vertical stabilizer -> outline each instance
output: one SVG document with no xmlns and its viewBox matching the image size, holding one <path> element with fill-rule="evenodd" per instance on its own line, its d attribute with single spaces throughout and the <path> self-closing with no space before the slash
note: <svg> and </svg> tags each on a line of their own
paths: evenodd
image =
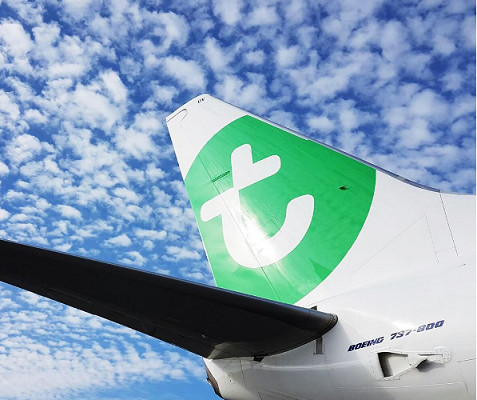
<svg viewBox="0 0 477 400">
<path fill-rule="evenodd" d="M 311 306 L 321 299 L 364 286 L 375 285 L 390 279 L 411 278 L 419 273 L 432 274 L 449 264 L 475 262 L 475 196 L 448 194 L 416 185 L 386 171 L 327 146 L 303 137 L 210 96 L 204 95 L 190 101 L 170 116 L 167 121 L 185 183 L 217 284 L 225 288 L 285 302 Z"/>
<path fill-rule="evenodd" d="M 293 304 L 312 290 L 329 275 L 345 256 L 355 241 L 366 219 L 373 199 L 376 173 L 375 169 L 341 153 L 313 141 L 308 140 L 262 120 L 240 109 L 207 95 L 202 95 L 190 101 L 168 117 L 167 122 L 180 167 L 217 284 L 222 287 Z"/>
</svg>

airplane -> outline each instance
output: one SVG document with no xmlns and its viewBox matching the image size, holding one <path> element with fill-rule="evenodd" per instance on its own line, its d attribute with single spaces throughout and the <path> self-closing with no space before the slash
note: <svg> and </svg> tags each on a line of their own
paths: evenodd
<svg viewBox="0 0 477 400">
<path fill-rule="evenodd" d="M 203 356 L 209 383 L 220 398 L 231 400 L 404 399 L 471 399 L 476 397 L 475 348 L 476 326 L 475 247 L 475 195 L 445 193 L 420 185 L 331 147 L 311 139 L 206 94 L 190 100 L 165 119 L 217 287 L 213 287 L 4 240 L 0 240 L 0 280 L 121 324 Z"/>
</svg>

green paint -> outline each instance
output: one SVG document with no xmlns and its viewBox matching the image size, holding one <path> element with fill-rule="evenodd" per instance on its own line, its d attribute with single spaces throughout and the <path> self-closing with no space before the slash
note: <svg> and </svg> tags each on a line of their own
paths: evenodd
<svg viewBox="0 0 477 400">
<path fill-rule="evenodd" d="M 218 286 L 229 289 L 292 304 L 306 295 L 324 280 L 342 260 L 356 239 L 367 217 L 372 201 L 375 185 L 375 170 L 361 163 L 314 142 L 296 136 L 249 116 L 244 116 L 225 127 L 210 140 L 195 159 L 186 178 L 185 182 L 213 272 Z M 252 269 L 237 264 L 230 256 L 225 246 L 220 215 L 205 223 L 200 219 L 200 209 L 205 202 L 232 187 L 231 153 L 242 144 L 249 144 L 252 149 L 253 161 L 256 162 L 273 155 L 279 155 L 282 166 L 277 173 L 240 191 L 241 210 L 254 216 L 267 234 L 272 237 L 281 227 L 285 218 L 287 204 L 294 198 L 307 194 L 313 195 L 315 201 L 313 218 L 308 231 L 298 246 L 279 262 L 262 268 Z"/>
</svg>

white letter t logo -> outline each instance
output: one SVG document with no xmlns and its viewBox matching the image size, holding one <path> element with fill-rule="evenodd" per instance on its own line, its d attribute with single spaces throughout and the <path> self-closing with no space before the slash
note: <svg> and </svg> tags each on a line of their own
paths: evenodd
<svg viewBox="0 0 477 400">
<path fill-rule="evenodd" d="M 265 179 L 277 173 L 281 166 L 280 156 L 273 155 L 257 162 L 253 163 L 251 146 L 247 143 L 233 150 L 231 157 L 233 187 L 220 194 L 203 204 L 201 211 L 201 220 L 206 222 L 221 214 L 224 239 L 227 250 L 230 255 L 238 264 L 250 268 L 260 268 L 277 262 L 289 254 L 302 240 L 309 228 L 314 213 L 314 197 L 308 194 L 293 199 L 287 204 L 285 221 L 279 231 L 273 237 L 268 237 L 257 223 L 253 217 L 253 213 L 243 212 L 241 207 L 239 194 L 240 190 Z"/>
</svg>

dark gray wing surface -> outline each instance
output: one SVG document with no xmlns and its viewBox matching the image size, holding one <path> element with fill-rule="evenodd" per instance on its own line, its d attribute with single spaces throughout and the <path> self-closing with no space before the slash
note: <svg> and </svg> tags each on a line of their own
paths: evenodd
<svg viewBox="0 0 477 400">
<path fill-rule="evenodd" d="M 289 305 L 170 277 L 11 242 L 0 240 L 0 280 L 5 282 L 118 323 L 211 359 L 252 356 L 261 357 L 293 349 L 323 335 L 336 324 L 337 319 L 335 315 Z"/>
</svg>

